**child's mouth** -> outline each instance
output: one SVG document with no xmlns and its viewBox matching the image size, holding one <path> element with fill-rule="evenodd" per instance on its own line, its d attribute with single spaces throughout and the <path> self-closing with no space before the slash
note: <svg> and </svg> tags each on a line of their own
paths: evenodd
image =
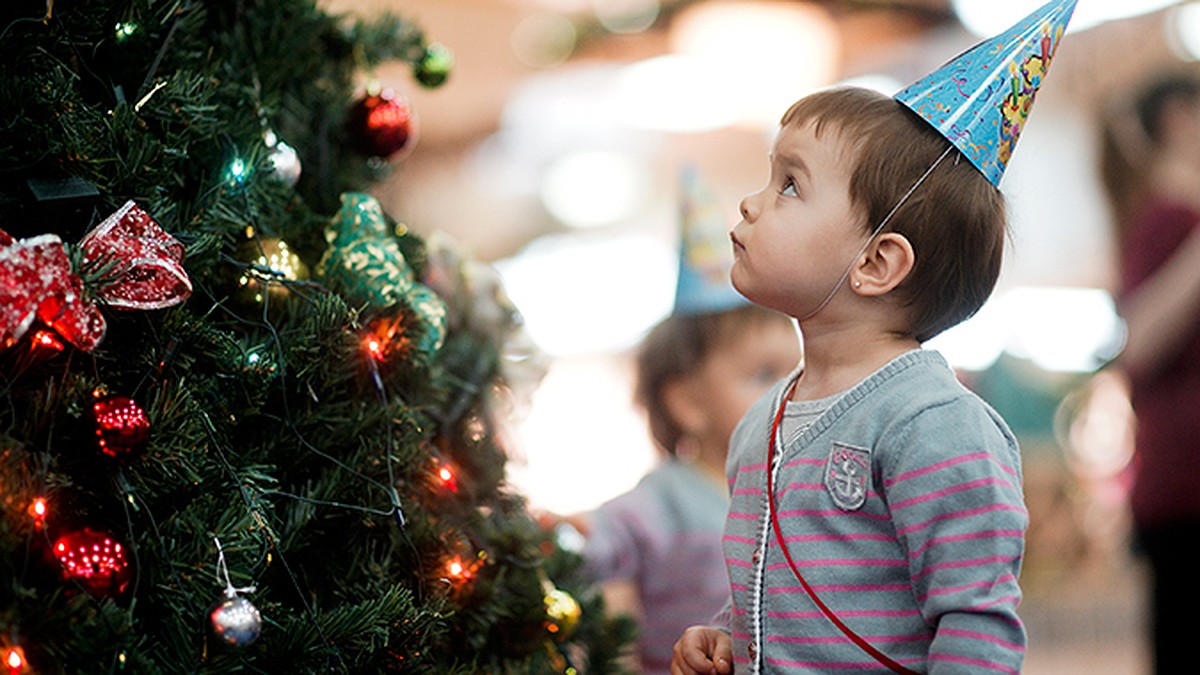
<svg viewBox="0 0 1200 675">
<path fill-rule="evenodd" d="M 738 239 L 735 233 L 731 231 L 729 236 L 735 253 L 741 251 L 745 248 Z"/>
</svg>

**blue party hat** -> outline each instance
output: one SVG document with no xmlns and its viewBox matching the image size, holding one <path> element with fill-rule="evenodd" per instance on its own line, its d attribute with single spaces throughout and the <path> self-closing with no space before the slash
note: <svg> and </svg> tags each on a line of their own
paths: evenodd
<svg viewBox="0 0 1200 675">
<path fill-rule="evenodd" d="M 709 187 L 703 181 L 694 167 L 687 166 L 680 173 L 680 196 L 681 236 L 679 250 L 679 266 L 673 314 L 694 314 L 726 310 L 749 303 L 731 285 L 730 272 L 733 262 L 732 248 L 729 237 L 730 227 Z"/>
<path fill-rule="evenodd" d="M 1076 6 L 1077 0 L 1055 0 L 1043 6 L 1000 35 L 980 43 L 932 73 L 896 94 L 894 98 L 918 114 L 954 144 L 985 176 L 992 184 L 998 186 L 1026 122 L 1035 96 L 1043 81 L 1058 45 Z"/>
</svg>

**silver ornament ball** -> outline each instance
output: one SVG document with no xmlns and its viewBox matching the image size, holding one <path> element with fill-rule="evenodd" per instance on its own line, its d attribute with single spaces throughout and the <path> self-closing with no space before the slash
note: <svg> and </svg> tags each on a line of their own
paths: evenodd
<svg viewBox="0 0 1200 675">
<path fill-rule="evenodd" d="M 251 602 L 241 597 L 235 596 L 225 598 L 214 606 L 210 613 L 211 627 L 214 635 L 225 644 L 237 647 L 244 647 L 254 642 L 261 632 L 261 613 Z"/>
<path fill-rule="evenodd" d="M 296 150 L 285 142 L 277 138 L 273 131 L 268 130 L 264 135 L 264 142 L 270 150 L 270 159 L 275 177 L 289 185 L 294 187 L 299 180 L 302 170 L 301 162 Z"/>
</svg>

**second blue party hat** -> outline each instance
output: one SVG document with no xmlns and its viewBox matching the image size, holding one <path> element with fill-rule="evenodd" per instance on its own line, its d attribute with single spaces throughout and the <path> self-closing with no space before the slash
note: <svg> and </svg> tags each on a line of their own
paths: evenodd
<svg viewBox="0 0 1200 675">
<path fill-rule="evenodd" d="M 681 235 L 679 247 L 679 266 L 673 314 L 692 314 L 721 311 L 748 304 L 747 300 L 733 288 L 730 279 L 733 256 L 729 237 L 730 225 L 719 207 L 713 194 L 694 167 L 687 166 L 680 173 L 680 205 Z"/>
</svg>

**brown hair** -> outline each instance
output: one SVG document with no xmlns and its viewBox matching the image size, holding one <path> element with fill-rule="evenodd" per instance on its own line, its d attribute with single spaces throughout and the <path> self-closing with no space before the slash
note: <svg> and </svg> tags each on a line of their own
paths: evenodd
<svg viewBox="0 0 1200 675">
<path fill-rule="evenodd" d="M 916 263 L 908 276 L 896 290 L 909 310 L 910 324 L 901 334 L 923 342 L 972 316 L 991 294 L 1000 272 L 1007 228 L 1003 195 L 955 148 L 897 210 L 884 230 L 903 234 L 914 247 Z M 863 216 L 862 227 L 869 235 L 951 144 L 945 137 L 901 103 L 876 92 L 851 86 L 820 91 L 793 104 L 780 121 L 783 126 L 802 125 L 813 120 L 818 137 L 827 130 L 840 135 L 851 148 L 850 200 Z"/>
<path fill-rule="evenodd" d="M 636 369 L 634 392 L 635 402 L 646 411 L 651 435 L 660 448 L 671 455 L 675 455 L 677 447 L 683 435 L 683 431 L 668 409 L 663 394 L 668 385 L 695 372 L 712 351 L 715 345 L 748 327 L 772 321 L 789 321 L 782 314 L 761 307 L 748 304 L 723 311 L 698 314 L 674 314 L 662 320 L 652 328 L 639 345 L 635 359 Z"/>
</svg>

